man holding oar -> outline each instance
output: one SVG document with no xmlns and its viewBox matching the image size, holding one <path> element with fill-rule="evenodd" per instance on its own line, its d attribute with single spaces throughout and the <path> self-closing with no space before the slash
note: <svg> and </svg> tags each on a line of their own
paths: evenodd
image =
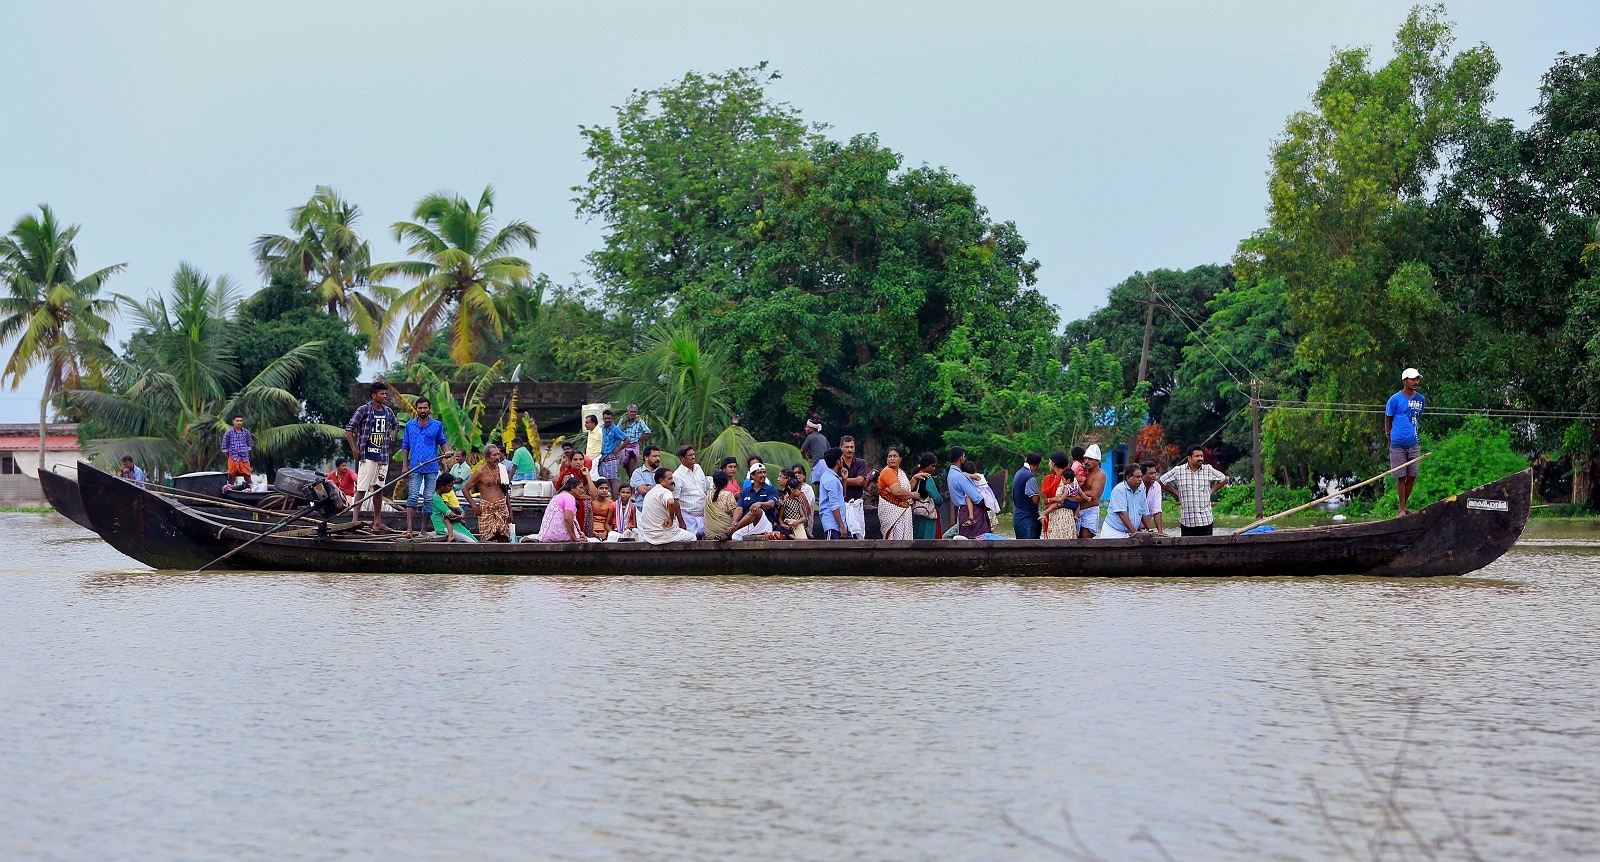
<svg viewBox="0 0 1600 862">
<path fill-rule="evenodd" d="M 1408 367 L 1402 373 L 1402 389 L 1387 400 L 1385 426 L 1389 444 L 1391 469 L 1410 464 L 1394 473 L 1397 478 L 1398 516 L 1408 515 L 1408 502 L 1418 474 L 1417 460 L 1421 457 L 1420 443 L 1418 435 L 1418 422 L 1426 404 L 1426 397 L 1416 389 L 1420 382 L 1420 373 L 1416 368 Z"/>
</svg>

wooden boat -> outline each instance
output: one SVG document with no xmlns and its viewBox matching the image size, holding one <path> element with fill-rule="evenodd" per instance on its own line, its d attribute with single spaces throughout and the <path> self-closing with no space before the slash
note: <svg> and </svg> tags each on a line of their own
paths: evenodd
<svg viewBox="0 0 1600 862">
<path fill-rule="evenodd" d="M 113 546 L 134 559 L 160 569 L 195 569 L 233 551 L 225 566 L 235 569 L 347 573 L 525 575 L 873 575 L 930 577 L 968 576 L 1209 577 L 1306 575 L 1457 576 L 1477 570 L 1501 556 L 1519 537 L 1530 513 L 1532 470 L 1518 473 L 1436 503 L 1407 516 L 1385 521 L 1250 534 L 1184 538 L 1144 535 L 1122 540 L 926 541 L 693 542 L 654 546 L 639 543 L 483 544 L 266 536 L 226 524 L 85 465 L 79 472 L 82 502 L 94 529 Z"/>
<path fill-rule="evenodd" d="M 81 502 L 77 481 L 53 470 L 41 470 L 39 477 L 42 491 L 47 501 L 58 514 L 91 531 L 95 529 L 89 520 Z"/>
</svg>

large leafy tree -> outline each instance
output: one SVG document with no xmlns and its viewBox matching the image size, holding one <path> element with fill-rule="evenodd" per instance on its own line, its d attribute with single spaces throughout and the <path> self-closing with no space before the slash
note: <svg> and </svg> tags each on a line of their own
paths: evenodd
<svg viewBox="0 0 1600 862">
<path fill-rule="evenodd" d="M 119 296 L 123 311 L 137 328 L 129 342 L 127 356 L 109 363 L 105 389 L 72 389 L 66 393 L 67 404 L 90 415 L 107 436 L 91 441 L 87 448 L 96 461 L 107 467 L 125 454 L 158 469 L 206 470 L 221 465 L 220 436 L 232 412 L 244 413 L 253 429 L 257 451 L 273 458 L 311 441 L 341 438 L 344 430 L 338 426 L 302 421 L 303 403 L 288 389 L 297 374 L 321 356 L 324 345 L 314 340 L 290 347 L 248 380 L 241 377 L 235 348 L 239 329 L 232 319 L 241 294 L 235 284 L 225 276 L 213 280 L 185 263 L 175 273 L 168 294 L 141 301 Z"/>
<path fill-rule="evenodd" d="M 0 343 L 16 340 L 2 374 L 14 390 L 31 370 L 43 366 L 45 377 L 39 408 L 39 466 L 44 470 L 48 403 L 63 391 L 80 386 L 86 376 L 98 376 L 97 360 L 110 325 L 106 318 L 116 310 L 112 300 L 99 297 L 107 280 L 126 266 L 122 263 L 79 275 L 76 243 L 80 227 L 61 225 L 49 205 L 40 205 L 38 214 L 19 217 L 9 233 L 0 238 L 0 316 Z"/>
<path fill-rule="evenodd" d="M 397 222 L 391 227 L 396 240 L 406 244 L 412 259 L 377 265 L 373 270 L 374 279 L 397 277 L 417 282 L 398 297 L 391 309 L 391 317 L 405 317 L 399 340 L 406 344 L 408 357 L 419 354 L 436 332 L 447 329 L 451 360 L 463 365 L 475 362 L 492 338 L 504 338 L 504 314 L 509 296 L 533 279 L 529 261 L 514 254 L 522 248 L 536 249 L 539 232 L 525 221 L 515 220 L 495 229 L 493 187 L 486 187 L 475 204 L 454 193 L 438 192 L 423 197 L 412 212 L 413 221 Z"/>
<path fill-rule="evenodd" d="M 967 421 L 937 389 L 948 362 L 963 362 L 985 380 L 1004 381 L 1016 343 L 1031 345 L 1039 335 L 1054 336 L 1056 312 L 1033 287 L 1036 267 L 1013 223 L 990 219 L 971 188 L 945 169 L 902 169 L 901 157 L 868 135 L 841 142 L 824 139 L 789 106 L 769 100 L 765 89 L 777 76 L 757 66 L 709 76 L 692 74 L 672 86 L 636 94 L 618 109 L 615 128 L 585 128 L 593 169 L 577 200 L 580 212 L 606 221 L 606 244 L 590 258 L 606 300 L 641 321 L 680 319 L 695 322 L 708 346 L 729 353 L 732 398 L 757 436 L 781 436 L 817 409 L 839 430 L 864 436 L 868 454 L 891 439 L 934 445 L 945 425 Z M 956 331 L 978 348 L 951 353 Z"/>
<path fill-rule="evenodd" d="M 609 394 L 614 403 L 637 403 L 665 449 L 672 449 L 685 444 L 704 450 L 706 441 L 728 425 L 734 416 L 727 379 L 728 357 L 724 350 L 703 345 L 698 333 L 692 325 L 663 325 L 648 334 L 640 350 L 623 363 L 617 384 Z"/>
<path fill-rule="evenodd" d="M 310 279 L 312 293 L 327 312 L 346 319 L 355 332 L 366 339 L 368 354 L 375 358 L 383 355 L 393 331 L 387 308 L 397 293 L 391 288 L 374 283 L 369 242 L 358 233 L 361 209 L 327 186 L 318 186 L 307 202 L 288 211 L 291 235 L 262 234 L 251 246 L 264 275 L 270 277 L 275 270 L 284 269 Z"/>
</svg>

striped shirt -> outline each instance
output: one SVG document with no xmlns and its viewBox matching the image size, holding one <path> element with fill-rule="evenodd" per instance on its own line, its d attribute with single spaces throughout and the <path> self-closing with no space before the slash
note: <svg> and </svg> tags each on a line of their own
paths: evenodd
<svg viewBox="0 0 1600 862">
<path fill-rule="evenodd" d="M 1211 497 L 1213 483 L 1226 480 L 1227 476 L 1209 464 L 1203 464 L 1199 470 L 1194 470 L 1184 463 L 1172 468 L 1160 477 L 1160 482 L 1174 490 L 1179 497 L 1180 509 L 1180 525 L 1187 527 L 1198 527 L 1212 524 L 1214 520 Z"/>
</svg>

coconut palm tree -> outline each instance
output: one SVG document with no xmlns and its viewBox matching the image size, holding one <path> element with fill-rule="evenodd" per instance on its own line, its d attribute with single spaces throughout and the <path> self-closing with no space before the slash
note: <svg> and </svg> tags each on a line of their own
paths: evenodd
<svg viewBox="0 0 1600 862">
<path fill-rule="evenodd" d="M 13 390 L 33 368 L 43 365 L 46 374 L 39 408 L 39 466 L 44 470 L 48 403 L 65 389 L 78 387 L 84 374 L 95 372 L 93 359 L 110 327 L 106 318 L 116 310 L 113 301 L 98 296 L 108 278 L 126 266 L 119 263 L 80 277 L 76 272 L 78 225 L 61 227 L 49 205 L 39 205 L 40 214 L 22 216 L 0 243 L 0 343 L 17 340 L 0 379 L 8 379 Z"/>
<path fill-rule="evenodd" d="M 68 405 L 88 412 L 111 434 L 88 444 L 89 455 L 108 468 L 125 454 L 151 466 L 195 471 L 213 468 L 221 462 L 220 436 L 233 412 L 247 415 L 260 453 L 271 456 L 313 439 L 342 439 L 343 428 L 298 421 L 304 406 L 287 388 L 302 368 L 322 354 L 322 341 L 305 342 L 272 362 L 250 381 L 241 382 L 232 347 L 234 313 L 241 298 L 240 288 L 226 275 L 213 280 L 186 263 L 174 274 L 169 294 L 142 301 L 119 295 L 122 309 L 138 328 L 129 341 L 129 356 L 108 362 L 108 390 L 72 389 L 64 395 Z"/>
<path fill-rule="evenodd" d="M 402 316 L 406 319 L 398 340 L 407 344 L 408 358 L 416 356 L 437 331 L 448 326 L 451 358 L 460 365 L 472 362 L 481 353 L 490 334 L 504 336 L 500 296 L 526 284 L 532 276 L 529 261 L 513 255 L 520 247 L 537 248 L 538 230 L 518 219 L 495 231 L 493 218 L 494 188 L 486 186 L 476 205 L 454 193 L 438 192 L 425 196 L 415 205 L 412 222 L 397 222 L 391 227 L 396 240 L 406 244 L 412 259 L 377 265 L 372 277 L 382 280 L 396 276 L 417 282 L 391 305 L 391 318 Z"/>
<path fill-rule="evenodd" d="M 372 282 L 370 244 L 359 235 L 357 228 L 362 210 L 327 186 L 317 186 L 311 198 L 304 204 L 290 209 L 288 222 L 293 236 L 263 234 L 251 245 L 263 275 L 282 266 L 312 280 L 318 299 L 329 313 L 343 317 L 357 334 L 367 337 L 369 357 L 378 358 L 384 354 L 392 333 L 387 309 L 398 291 Z"/>
</svg>

